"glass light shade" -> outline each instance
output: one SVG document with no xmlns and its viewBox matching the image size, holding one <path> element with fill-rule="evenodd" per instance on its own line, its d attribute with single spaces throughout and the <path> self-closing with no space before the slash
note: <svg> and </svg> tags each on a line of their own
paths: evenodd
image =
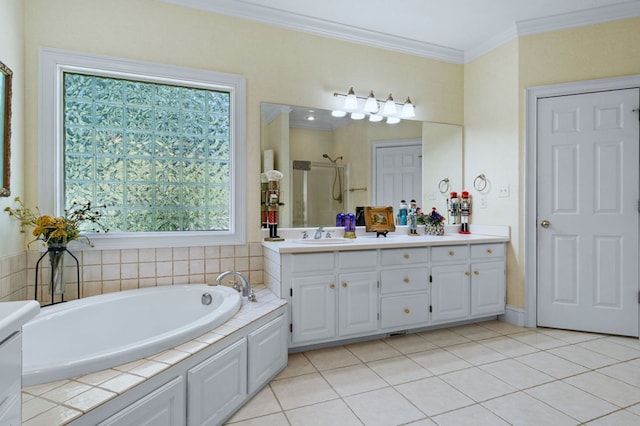
<svg viewBox="0 0 640 426">
<path fill-rule="evenodd" d="M 397 111 L 395 102 L 394 101 L 391 94 L 390 93 L 384 105 L 383 114 L 386 115 L 395 115 Z"/>
<path fill-rule="evenodd" d="M 382 121 L 384 117 L 380 115 L 376 114 L 371 114 L 369 117 L 369 121 L 372 122 L 378 122 Z"/>
<path fill-rule="evenodd" d="M 373 113 L 377 112 L 379 108 L 377 100 L 374 95 L 373 91 L 370 91 L 369 97 L 367 99 L 364 108 L 365 112 Z"/>
<path fill-rule="evenodd" d="M 337 110 L 333 110 L 331 113 L 332 116 L 335 117 L 341 118 L 346 116 L 346 112 L 345 111 Z"/>
<path fill-rule="evenodd" d="M 396 124 L 400 122 L 400 118 L 396 117 L 387 117 L 387 124 Z"/>
<path fill-rule="evenodd" d="M 360 120 L 364 118 L 365 116 L 365 114 L 360 112 L 352 112 L 351 114 L 351 118 L 354 120 Z"/>
<path fill-rule="evenodd" d="M 402 118 L 408 118 L 415 117 L 415 112 L 414 107 L 409 97 L 407 97 L 407 99 L 403 106 L 401 113 Z"/>
<path fill-rule="evenodd" d="M 344 105 L 344 109 L 348 110 L 352 110 L 357 109 L 358 104 L 357 102 L 357 98 L 353 89 L 353 87 L 351 87 L 345 99 Z"/>
</svg>

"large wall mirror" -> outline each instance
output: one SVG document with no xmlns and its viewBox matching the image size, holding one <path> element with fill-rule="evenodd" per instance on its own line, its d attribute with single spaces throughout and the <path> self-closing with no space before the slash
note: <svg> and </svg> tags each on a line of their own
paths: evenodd
<svg viewBox="0 0 640 426">
<path fill-rule="evenodd" d="M 0 62 L 0 118 L 0 149 L 0 196 L 10 196 L 10 156 L 11 116 L 12 73 L 12 71 L 4 64 Z"/>
<path fill-rule="evenodd" d="M 462 190 L 463 133 L 461 126 L 412 120 L 404 120 L 396 124 L 331 117 L 331 111 L 297 106 L 261 103 L 261 147 L 263 155 L 262 170 L 277 169 L 284 174 L 281 184 L 279 227 L 298 227 L 335 226 L 335 215 L 340 212 L 355 212 L 357 206 L 393 206 L 395 212 L 401 199 L 415 199 L 425 212 L 435 207 L 446 216 L 448 193 Z"/>
</svg>

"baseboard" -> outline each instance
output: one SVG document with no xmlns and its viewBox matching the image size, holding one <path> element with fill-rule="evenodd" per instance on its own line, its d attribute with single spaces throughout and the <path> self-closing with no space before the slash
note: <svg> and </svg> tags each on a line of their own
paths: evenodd
<svg viewBox="0 0 640 426">
<path fill-rule="evenodd" d="M 514 307 L 507 304 L 505 314 L 499 316 L 499 320 L 503 321 L 516 326 L 524 327 L 525 323 L 525 314 L 524 309 Z"/>
</svg>

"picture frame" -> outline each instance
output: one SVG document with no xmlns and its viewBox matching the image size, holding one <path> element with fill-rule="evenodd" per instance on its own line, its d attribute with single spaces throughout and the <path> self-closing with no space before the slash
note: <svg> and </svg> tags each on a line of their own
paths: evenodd
<svg viewBox="0 0 640 426">
<path fill-rule="evenodd" d="M 379 234 L 384 234 L 395 231 L 395 224 L 392 206 L 378 207 L 365 206 L 364 210 L 365 222 L 365 228 L 366 232 L 376 232 Z"/>
<path fill-rule="evenodd" d="M 11 109 L 12 87 L 12 81 L 13 73 L 4 63 L 0 62 L 0 141 L 0 196 L 7 197 L 10 195 L 10 153 L 11 121 Z"/>
</svg>

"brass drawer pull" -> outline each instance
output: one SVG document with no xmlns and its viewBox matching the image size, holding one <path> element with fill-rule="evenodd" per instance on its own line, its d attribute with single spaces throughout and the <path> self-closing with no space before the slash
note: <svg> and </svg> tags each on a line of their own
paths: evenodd
<svg viewBox="0 0 640 426">
<path fill-rule="evenodd" d="M 330 289 L 334 289 L 335 288 L 335 284 L 333 283 L 332 283 L 329 285 Z"/>
<path fill-rule="evenodd" d="M 474 273 L 474 275 L 479 275 L 479 271 L 475 270 Z"/>
<path fill-rule="evenodd" d="M 407 253 L 406 253 L 403 255 L 404 259 L 409 259 L 410 257 L 411 256 Z"/>
<path fill-rule="evenodd" d="M 410 282 L 409 278 L 404 278 L 403 282 L 408 284 Z"/>
<path fill-rule="evenodd" d="M 470 272 L 468 271 L 466 271 L 465 274 L 466 276 L 470 276 Z"/>
<path fill-rule="evenodd" d="M 487 253 L 490 254 L 494 253 L 493 252 L 492 249 L 487 249 Z"/>
<path fill-rule="evenodd" d="M 410 309 L 409 308 L 405 308 L 404 311 L 405 314 L 409 314 L 410 313 Z"/>
<path fill-rule="evenodd" d="M 343 288 L 345 288 L 349 285 L 345 282 L 343 282 L 342 285 Z"/>
<path fill-rule="evenodd" d="M 455 252 L 453 251 L 449 251 L 449 256 L 454 256 L 455 254 Z"/>
</svg>

